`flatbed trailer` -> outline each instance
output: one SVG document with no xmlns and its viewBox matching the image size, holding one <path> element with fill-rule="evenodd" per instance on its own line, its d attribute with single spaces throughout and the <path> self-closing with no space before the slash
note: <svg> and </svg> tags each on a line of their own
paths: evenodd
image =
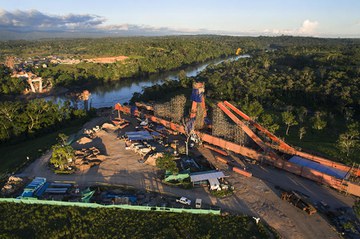
<svg viewBox="0 0 360 239">
<path fill-rule="evenodd" d="M 312 215 L 316 213 L 317 211 L 315 207 L 301 196 L 297 193 L 293 191 L 282 191 L 281 195 L 281 199 L 287 201 L 291 204 L 295 206 L 304 211 L 310 215 Z"/>
</svg>

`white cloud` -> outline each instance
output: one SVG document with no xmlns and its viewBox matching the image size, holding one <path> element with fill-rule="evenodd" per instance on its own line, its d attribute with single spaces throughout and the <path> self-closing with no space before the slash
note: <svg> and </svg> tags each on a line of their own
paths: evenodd
<svg viewBox="0 0 360 239">
<path fill-rule="evenodd" d="M 99 25 L 105 22 L 105 18 L 96 15 L 86 14 L 77 14 L 79 15 L 70 14 L 61 16 L 59 15 L 48 15 L 43 13 L 36 10 L 24 11 L 19 10 L 12 12 L 0 9 L 0 29 L 11 30 L 25 31 L 44 30 L 64 30 L 77 28 L 78 29 L 84 29 L 91 28 L 95 26 Z"/>
<path fill-rule="evenodd" d="M 287 35 L 316 35 L 317 33 L 316 31 L 319 24 L 317 21 L 312 21 L 308 19 L 306 19 L 299 28 L 291 29 L 265 29 L 263 32 L 267 34 L 282 35 L 282 34 Z"/>
<path fill-rule="evenodd" d="M 319 25 L 317 21 L 311 21 L 307 19 L 307 20 L 304 21 L 302 25 L 299 29 L 299 31 L 298 29 L 299 34 L 311 34 L 315 33 L 316 29 L 318 26 Z"/>
<path fill-rule="evenodd" d="M 203 29 L 180 28 L 164 27 L 157 27 L 146 25 L 139 25 L 126 23 L 112 24 L 106 24 L 106 19 L 101 16 L 90 14 L 78 14 L 52 15 L 35 10 L 25 11 L 18 10 L 14 11 L 8 11 L 0 8 L 0 38 L 9 38 L 8 33 L 11 32 L 18 35 L 26 33 L 27 37 L 33 32 L 39 32 L 36 36 L 56 33 L 68 36 L 68 33 L 80 35 L 91 35 L 102 36 L 106 35 L 117 36 L 126 35 L 130 36 L 139 35 L 150 35 L 154 36 L 163 35 L 196 34 L 209 34 L 254 36 L 263 34 L 272 35 L 316 35 L 316 31 L 319 24 L 317 21 L 305 20 L 298 28 L 290 29 L 267 29 L 261 32 L 255 30 L 247 32 Z"/>
<path fill-rule="evenodd" d="M 166 35 L 179 34 L 202 33 L 202 30 L 196 29 L 180 29 L 165 27 L 155 27 L 147 25 L 126 24 L 128 23 L 108 25 L 105 18 L 101 16 L 88 14 L 49 15 L 36 10 L 24 11 L 17 10 L 12 12 L 0 9 L 0 30 L 19 32 L 53 32 L 51 31 L 64 32 L 92 33 L 101 34 L 108 34 L 112 35 L 116 34 L 125 35 Z"/>
</svg>

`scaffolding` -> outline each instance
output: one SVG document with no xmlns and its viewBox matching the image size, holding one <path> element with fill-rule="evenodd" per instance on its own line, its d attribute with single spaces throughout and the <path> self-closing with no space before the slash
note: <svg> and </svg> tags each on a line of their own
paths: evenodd
<svg viewBox="0 0 360 239">
<path fill-rule="evenodd" d="M 186 97 L 183 95 L 178 95 L 174 97 L 168 102 L 160 104 L 155 104 L 154 107 L 154 115 L 160 117 L 170 119 L 174 122 L 180 123 L 182 120 L 184 116 L 184 112 L 186 101 Z"/>
</svg>

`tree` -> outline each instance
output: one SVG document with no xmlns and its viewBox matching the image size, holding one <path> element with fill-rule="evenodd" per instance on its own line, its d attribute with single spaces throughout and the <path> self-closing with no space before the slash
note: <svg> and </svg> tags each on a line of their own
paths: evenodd
<svg viewBox="0 0 360 239">
<path fill-rule="evenodd" d="M 66 139 L 67 141 L 67 136 L 63 134 L 59 134 L 58 138 L 59 142 L 56 144 L 52 146 L 52 151 L 53 149 L 51 160 L 50 158 L 50 163 L 54 165 L 55 167 L 61 169 L 59 170 L 64 170 L 68 164 L 72 162 L 75 156 L 74 149 L 69 145 L 65 145 Z"/>
<path fill-rule="evenodd" d="M 70 137 L 62 133 L 61 132 L 58 136 L 58 142 L 62 144 L 62 145 L 66 145 L 67 143 L 68 138 Z"/>
<path fill-rule="evenodd" d="M 360 200 L 358 200 L 354 203 L 353 208 L 353 209 L 357 217 L 360 219 Z"/>
<path fill-rule="evenodd" d="M 306 133 L 306 128 L 304 127 L 300 127 L 299 132 L 299 139 L 302 140 L 302 139 Z"/>
<path fill-rule="evenodd" d="M 291 113 L 293 112 L 287 111 L 286 111 L 281 114 L 282 116 L 283 121 L 287 127 L 286 131 L 286 135 L 288 135 L 290 127 L 294 125 L 298 125 L 298 123 L 295 119 L 295 116 Z"/>
<path fill-rule="evenodd" d="M 174 160 L 174 156 L 168 153 L 164 153 L 164 155 L 163 156 L 156 159 L 156 166 L 161 169 L 164 170 L 166 170 L 172 173 L 173 174 L 177 174 L 179 170 L 178 170 L 176 162 Z"/>
<path fill-rule="evenodd" d="M 20 102 L 14 102 L 7 101 L 3 102 L 0 102 L 0 128 L 1 131 L 0 135 L 1 139 L 3 139 L 10 138 L 13 132 L 16 135 L 20 133 L 21 132 L 21 128 L 23 124 L 16 122 L 18 117 L 19 112 L 21 108 L 21 106 Z"/>
<path fill-rule="evenodd" d="M 186 72 L 184 70 L 180 70 L 179 74 L 178 72 L 178 77 L 182 87 L 185 87 L 183 88 L 187 87 L 188 84 Z"/>
<path fill-rule="evenodd" d="M 313 128 L 317 130 L 321 130 L 325 128 L 327 124 L 328 123 L 324 120 L 322 118 L 323 113 L 319 112 L 316 112 L 314 117 L 312 119 L 313 124 Z"/>
<path fill-rule="evenodd" d="M 359 124 L 357 121 L 356 123 L 352 123 L 347 127 L 347 131 L 339 136 L 338 143 L 338 148 L 339 148 L 341 152 L 345 153 L 347 157 L 351 155 L 351 154 L 356 148 L 359 144 L 359 139 L 360 133 L 359 128 Z"/>
<path fill-rule="evenodd" d="M 302 123 L 304 122 L 305 118 L 307 115 L 308 111 L 306 107 L 302 106 L 298 108 L 297 107 L 296 111 L 298 118 L 299 122 Z"/>
<path fill-rule="evenodd" d="M 263 61 L 263 66 L 267 71 L 271 65 L 271 63 L 269 59 L 270 58 L 264 58 Z"/>
<path fill-rule="evenodd" d="M 256 100 L 249 102 L 246 100 L 245 104 L 243 104 L 242 108 L 244 112 L 254 120 L 255 120 L 260 116 L 263 111 L 263 108 L 261 104 Z"/>
<path fill-rule="evenodd" d="M 344 116 L 346 120 L 346 121 L 350 121 L 352 118 L 354 114 L 354 110 L 348 107 L 347 106 L 344 110 Z"/>
<path fill-rule="evenodd" d="M 276 123 L 274 123 L 274 116 L 270 114 L 262 114 L 260 117 L 260 121 L 262 125 L 272 133 L 274 133 L 279 129 L 279 125 Z"/>
</svg>

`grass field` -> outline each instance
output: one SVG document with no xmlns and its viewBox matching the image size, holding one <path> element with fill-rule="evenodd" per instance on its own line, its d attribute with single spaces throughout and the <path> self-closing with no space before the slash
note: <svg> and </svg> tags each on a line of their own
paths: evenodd
<svg viewBox="0 0 360 239">
<path fill-rule="evenodd" d="M 285 127 L 281 127 L 277 134 L 279 136 L 285 136 L 285 139 L 285 141 L 294 146 L 300 147 L 305 151 L 322 156 L 326 157 L 332 160 L 337 161 L 344 163 L 350 164 L 353 162 L 360 163 L 359 158 L 355 157 L 356 153 L 348 157 L 343 153 L 340 152 L 337 141 L 340 133 L 345 132 L 344 125 L 337 124 L 337 123 L 320 131 L 311 128 L 311 124 L 305 125 L 307 131 L 303 139 L 299 140 L 299 126 L 290 127 L 289 136 L 286 136 L 285 135 Z M 360 153 L 358 149 L 357 153 Z"/>
</svg>

